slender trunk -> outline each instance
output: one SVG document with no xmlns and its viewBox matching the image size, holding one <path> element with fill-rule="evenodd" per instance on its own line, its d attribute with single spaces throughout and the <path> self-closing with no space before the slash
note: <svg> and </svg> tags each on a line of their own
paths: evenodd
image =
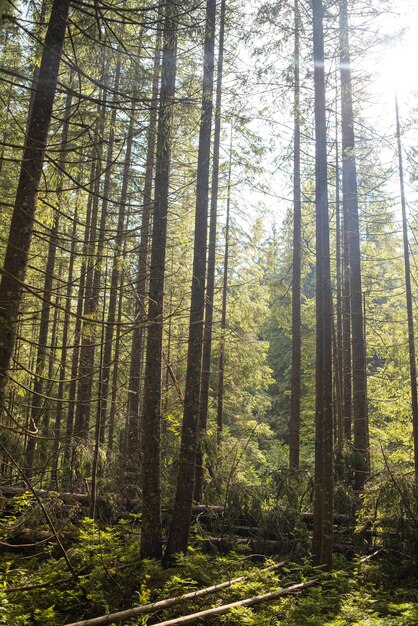
<svg viewBox="0 0 418 626">
<path fill-rule="evenodd" d="M 94 266 L 92 288 L 90 296 L 86 300 L 84 311 L 84 316 L 90 319 L 83 322 L 83 334 L 80 355 L 79 385 L 77 399 L 76 421 L 79 425 L 81 437 L 87 440 L 92 402 L 92 394 L 94 374 L 95 348 L 97 333 L 97 326 L 95 319 L 99 305 L 100 283 L 102 275 L 101 268 L 108 212 L 111 178 L 113 163 L 113 155 L 115 135 L 115 128 L 117 108 L 114 102 L 110 123 L 105 175 L 103 189 L 103 198 L 98 233 L 97 248 L 95 254 L 96 260 Z M 119 87 L 120 72 L 121 64 L 118 60 L 115 73 L 114 89 L 117 93 Z M 96 234 L 92 229 L 92 239 Z"/>
<path fill-rule="evenodd" d="M 75 254 L 78 215 L 77 198 L 74 214 L 69 259 L 67 285 L 66 289 L 65 298 L 63 328 L 61 341 L 62 345 L 59 370 L 59 379 L 57 395 L 58 400 L 56 410 L 56 414 L 54 430 L 53 456 L 51 474 L 51 481 L 52 485 L 58 486 L 58 478 L 59 448 L 61 435 L 62 417 L 65 383 L 68 348 L 68 334 L 70 321 L 72 290 L 73 275 Z M 71 430 L 66 432 L 65 449 L 69 446 L 69 442 L 71 435 Z"/>
<path fill-rule="evenodd" d="M 352 340 L 353 394 L 353 431 L 355 486 L 356 490 L 361 490 L 370 473 L 369 437 L 368 431 L 367 392 L 367 372 L 366 351 L 364 338 L 361 267 L 358 202 L 357 189 L 357 171 L 356 164 L 351 76 L 347 0 L 340 0 L 340 54 L 341 100 L 342 155 L 343 187 L 343 201 L 346 206 L 346 213 L 349 217 L 350 232 L 349 237 L 350 296 Z"/>
<path fill-rule="evenodd" d="M 76 393 L 77 389 L 77 378 L 78 374 L 81 332 L 83 307 L 86 288 L 87 257 L 93 207 L 93 193 L 96 167 L 96 163 L 94 159 L 94 152 L 93 150 L 91 156 L 92 162 L 90 176 L 90 186 L 91 192 L 88 197 L 84 233 L 82 252 L 82 262 L 77 297 L 76 317 L 74 326 L 73 345 L 70 380 L 68 400 L 68 410 L 66 424 L 66 445 L 64 451 L 64 465 L 69 465 L 72 449 L 71 442 L 73 435 L 78 434 L 77 428 L 74 422 Z M 69 283 L 73 278 L 68 273 L 68 277 Z M 72 271 L 74 264 L 74 259 L 70 265 Z M 68 300 L 68 306 L 72 305 Z"/>
<path fill-rule="evenodd" d="M 417 383 L 416 360 L 412 294 L 409 249 L 408 226 L 407 220 L 403 165 L 400 122 L 398 102 L 396 97 L 395 103 L 396 113 L 396 124 L 400 188 L 402 217 L 404 260 L 407 310 L 408 332 L 408 339 L 410 374 L 411 399 L 414 451 L 415 484 L 418 488 L 418 404 Z"/>
<path fill-rule="evenodd" d="M 300 45 L 299 23 L 300 21 L 298 0 L 294 2 L 294 25 L 295 31 L 294 54 L 294 163 L 293 198 L 294 213 L 293 218 L 293 252 L 292 285 L 292 352 L 291 385 L 290 417 L 289 428 L 289 465 L 291 469 L 299 470 L 300 444 L 300 414 L 301 392 L 301 266 L 301 182 L 300 159 L 300 73 L 299 69 Z"/>
<path fill-rule="evenodd" d="M 23 157 L 11 222 L 0 287 L 0 407 L 5 399 L 6 384 L 13 351 L 22 299 L 34 219 L 38 189 L 41 177 L 51 117 L 66 26 L 70 4 L 70 0 L 54 0 L 44 45 L 37 83 L 37 89 L 29 116 Z"/>
<path fill-rule="evenodd" d="M 96 414 L 96 419 L 94 439 L 94 444 L 92 468 L 92 474 L 90 500 L 90 517 L 95 520 L 97 492 L 97 482 L 99 470 L 99 458 L 101 430 L 101 404 L 103 400 L 99 393 L 98 402 L 98 408 Z M 99 369 L 99 376 L 98 387 L 101 388 L 102 375 L 103 375 L 102 367 L 104 354 L 105 328 L 105 319 L 106 301 L 108 268 L 106 262 L 105 277 L 105 281 L 103 287 L 104 296 L 103 301 L 101 321 L 101 327 Z"/>
<path fill-rule="evenodd" d="M 35 377 L 32 397 L 31 422 L 33 429 L 37 431 L 43 408 L 44 371 L 47 352 L 47 347 L 49 323 L 52 300 L 52 292 L 58 236 L 60 221 L 60 210 L 54 215 L 54 223 L 49 237 L 49 241 L 42 296 L 42 306 L 35 371 Z M 65 153 L 67 142 L 72 100 L 70 92 L 66 96 L 65 112 L 60 147 L 59 172 L 63 171 L 65 167 Z M 25 471 L 28 477 L 32 475 L 37 440 L 35 436 L 28 439 L 25 455 Z M 57 188 L 58 210 L 61 206 L 63 181 L 61 173 Z"/>
<path fill-rule="evenodd" d="M 336 136 L 335 140 L 336 144 L 335 163 L 335 201 L 336 223 L 336 356 L 335 360 L 336 368 L 335 372 L 336 374 L 335 386 L 336 392 L 336 417 L 335 415 L 338 444 L 341 444 L 344 438 L 344 429 L 343 408 L 344 402 L 343 365 L 342 300 L 342 273 L 341 250 L 341 220 L 340 187 L 339 152 L 337 112 L 335 124 Z"/>
<path fill-rule="evenodd" d="M 316 184 L 316 324 L 317 331 L 316 344 L 316 406 L 315 429 L 315 490 L 314 513 L 313 548 L 315 562 L 331 567 L 332 563 L 333 495 L 333 430 L 332 407 L 332 312 L 330 266 L 329 231 L 327 165 L 325 81 L 324 58 L 323 14 L 322 0 L 313 0 L 313 35 L 314 57 L 315 109 L 315 148 Z"/>
<path fill-rule="evenodd" d="M 194 496 L 195 501 L 200 503 L 203 499 L 204 477 L 203 464 L 204 440 L 206 433 L 208 414 L 211 357 L 212 345 L 213 315 L 213 308 L 215 285 L 216 241 L 218 194 L 219 182 L 219 160 L 221 125 L 221 108 L 224 40 L 226 0 L 222 0 L 221 5 L 217 75 L 214 136 L 210 218 L 208 256 L 206 298 L 201 383 L 199 414 L 199 440 L 196 458 L 196 466 Z"/>
<path fill-rule="evenodd" d="M 158 117 L 155 186 L 151 251 L 147 342 L 144 393 L 143 439 L 147 444 L 143 449 L 143 465 L 142 484 L 143 494 L 141 552 L 141 558 L 161 558 L 162 553 L 160 459 L 162 351 L 164 288 L 167 227 L 171 148 L 173 129 L 173 108 L 175 93 L 177 49 L 177 4 L 171 0 L 166 0 L 164 25 L 160 99 Z"/>
<path fill-rule="evenodd" d="M 142 213 L 141 234 L 138 258 L 138 271 L 136 281 L 136 297 L 135 320 L 132 338 L 127 410 L 126 441 L 126 449 L 128 458 L 134 460 L 134 465 L 139 466 L 138 452 L 139 446 L 139 422 L 140 398 L 144 344 L 144 326 L 146 318 L 146 294 L 150 229 L 153 208 L 152 199 L 156 130 L 158 107 L 157 109 L 161 55 L 160 48 L 160 36 L 157 37 L 154 64 L 151 105 L 147 138 L 147 150 Z"/>
<path fill-rule="evenodd" d="M 225 358 L 225 338 L 227 314 L 228 271 L 229 261 L 229 242 L 230 220 L 231 186 L 232 160 L 232 128 L 231 131 L 231 139 L 229 155 L 228 185 L 227 190 L 226 218 L 225 233 L 225 248 L 224 252 L 222 298 L 221 323 L 220 351 L 219 360 L 219 374 L 217 396 L 217 444 L 220 446 L 222 439 L 224 416 L 223 412 L 224 390 Z"/>
<path fill-rule="evenodd" d="M 175 501 L 166 554 L 166 559 L 175 552 L 186 551 L 191 521 L 198 426 L 203 339 L 203 328 L 205 291 L 207 234 L 211 128 L 213 104 L 214 48 L 215 38 L 216 0 L 207 0 L 206 10 L 202 102 L 200 126 L 197 172 L 197 184 L 192 286 L 189 326 L 188 347 L 185 393 L 179 464 Z"/>
<path fill-rule="evenodd" d="M 103 369 L 99 393 L 100 401 L 97 409 L 101 413 L 99 418 L 101 433 L 100 439 L 103 444 L 104 437 L 107 409 L 107 402 L 112 356 L 112 350 L 120 272 L 119 268 L 121 260 L 121 255 L 125 230 L 126 212 L 127 199 L 129 187 L 131 168 L 132 151 L 134 136 L 134 127 L 136 121 L 134 111 L 132 113 L 129 124 L 122 179 L 122 186 L 119 207 L 118 221 L 110 285 L 110 293 L 108 311 L 108 315 L 106 323 L 105 344 L 103 355 Z"/>
<path fill-rule="evenodd" d="M 351 316 L 350 293 L 350 260 L 349 249 L 350 227 L 350 221 L 345 202 L 343 205 L 343 248 L 342 271 L 342 370 L 343 392 L 343 407 L 344 439 L 351 442 L 352 434 L 352 381 L 351 376 L 352 372 L 351 353 Z"/>
<path fill-rule="evenodd" d="M 112 387 L 111 403 L 109 419 L 108 441 L 107 445 L 109 453 L 113 451 L 113 447 L 117 405 L 118 377 L 120 352 L 121 332 L 121 328 L 120 323 L 122 318 L 122 314 L 123 292 L 121 288 L 119 290 L 117 318 L 119 323 L 116 329 L 116 333 L 114 353 L 112 379 Z"/>
<path fill-rule="evenodd" d="M 103 138 L 106 103 L 105 95 L 103 93 L 102 103 L 98 108 L 98 116 L 95 135 L 97 139 L 91 153 L 92 163 L 90 177 L 90 186 L 87 207 L 86 223 L 83 244 L 81 275 L 79 287 L 73 358 L 72 379 L 70 389 L 70 410 L 71 414 L 69 418 L 73 422 L 72 433 L 75 438 L 80 439 L 86 436 L 85 419 L 86 413 L 89 409 L 84 406 L 84 395 L 86 391 L 87 383 L 84 377 L 89 375 L 85 368 L 85 361 L 89 356 L 90 339 L 85 337 L 90 330 L 89 323 L 89 316 L 92 306 L 95 251 L 99 205 L 100 180 L 102 161 Z M 90 403 L 90 397 L 86 402 Z"/>
</svg>

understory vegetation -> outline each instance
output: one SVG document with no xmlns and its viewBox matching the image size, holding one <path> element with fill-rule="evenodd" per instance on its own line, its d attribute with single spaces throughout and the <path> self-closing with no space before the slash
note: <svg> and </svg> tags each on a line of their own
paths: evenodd
<svg viewBox="0 0 418 626">
<path fill-rule="evenodd" d="M 416 349 L 418 244 L 417 73 L 410 60 L 418 58 L 418 6 L 407 0 L 0 0 L 0 623 L 9 626 L 177 625 L 193 623 L 266 626 L 418 626 L 418 397 Z"/>
</svg>

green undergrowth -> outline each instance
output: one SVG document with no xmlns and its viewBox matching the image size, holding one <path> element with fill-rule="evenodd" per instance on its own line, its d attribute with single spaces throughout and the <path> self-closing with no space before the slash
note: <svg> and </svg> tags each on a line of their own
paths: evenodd
<svg viewBox="0 0 418 626">
<path fill-rule="evenodd" d="M 260 571 L 272 562 L 250 554 L 248 548 L 240 548 L 223 556 L 190 549 L 187 555 L 180 556 L 172 567 L 164 569 L 159 563 L 139 560 L 139 541 L 138 518 L 134 515 L 110 527 L 102 528 L 86 517 L 78 522 L 76 535 L 66 545 L 67 556 L 78 576 L 77 581 L 73 578 L 55 543 L 51 542 L 19 550 L 3 548 L 0 564 L 0 623 L 10 626 L 43 625 L 59 625 L 170 597 L 245 575 L 250 577 L 219 593 L 162 611 L 156 615 L 129 620 L 125 625 L 152 624 L 184 614 L 262 594 L 318 576 L 308 559 L 295 564 L 290 557 L 285 565 L 273 571 Z M 304 592 L 250 608 L 237 608 L 225 615 L 204 620 L 206 625 L 221 625 L 346 626 L 418 626 L 417 578 L 406 568 L 405 563 L 387 553 L 360 565 L 338 556 L 334 574 L 319 573 L 321 584 Z"/>
</svg>

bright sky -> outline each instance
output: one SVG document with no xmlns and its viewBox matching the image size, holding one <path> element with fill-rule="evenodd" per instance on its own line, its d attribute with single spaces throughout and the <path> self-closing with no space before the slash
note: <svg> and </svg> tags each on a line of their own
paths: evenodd
<svg viewBox="0 0 418 626">
<path fill-rule="evenodd" d="M 362 53 L 361 57 L 354 57 L 352 63 L 353 77 L 371 74 L 371 82 L 368 87 L 370 98 L 361 103 L 361 122 L 370 129 L 370 136 L 375 140 L 376 162 L 379 158 L 384 165 L 390 164 L 394 166 L 392 180 L 388 181 L 387 190 L 394 199 L 395 215 L 399 185 L 396 167 L 395 117 L 394 98 L 397 91 L 401 117 L 405 127 L 414 107 L 418 107 L 418 0 L 393 0 L 392 11 L 366 20 L 364 17 L 352 18 L 351 23 L 357 30 L 355 38 L 362 49 L 366 47 L 366 42 L 375 31 L 375 45 Z M 264 174 L 260 176 L 260 183 L 270 187 L 269 193 L 265 193 L 240 181 L 234 191 L 235 200 L 241 207 L 247 206 L 251 217 L 251 207 L 266 205 L 266 226 L 274 222 L 279 226 L 292 200 L 292 187 L 288 172 L 291 170 L 291 153 L 292 123 L 289 94 L 289 107 L 280 106 L 280 99 L 275 99 L 274 86 L 268 94 L 268 110 L 263 115 L 274 120 L 272 125 L 256 119 L 251 125 L 252 129 L 267 141 L 273 137 L 276 141 L 276 150 L 263 160 Z M 408 161 L 405 157 L 407 192 L 410 208 L 414 211 L 418 196 L 413 185 L 409 184 Z M 418 143 L 418 131 L 411 127 L 402 138 L 406 149 Z M 257 102 L 260 98 L 258 92 L 269 91 L 266 85 L 256 83 L 248 99 Z M 245 47 L 239 61 L 249 70 L 254 62 Z M 301 68 L 304 77 L 311 72 L 309 60 L 309 66 Z M 285 170 L 280 162 L 281 158 L 290 158 Z M 305 81 L 305 94 L 310 82 L 309 76 Z M 278 52 L 277 63 L 284 64 Z M 275 164 L 273 160 L 275 155 L 280 161 Z M 339 21 L 335 20 L 332 26 L 337 27 Z M 326 70 L 336 71 L 330 66 Z M 376 0 L 377 10 L 381 8 Z M 379 134 L 383 139 L 378 141 Z M 333 23 L 328 21 L 328 27 Z"/>
</svg>

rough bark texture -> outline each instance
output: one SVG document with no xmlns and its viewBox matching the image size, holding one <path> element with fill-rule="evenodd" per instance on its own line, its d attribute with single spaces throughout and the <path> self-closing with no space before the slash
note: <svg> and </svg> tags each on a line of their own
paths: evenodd
<svg viewBox="0 0 418 626">
<path fill-rule="evenodd" d="M 333 492 L 333 430 L 332 407 L 332 336 L 331 332 L 332 318 L 329 235 L 326 126 L 323 18 L 323 6 L 321 0 L 313 0 L 313 32 L 315 105 L 316 225 L 316 330 L 317 334 L 316 345 L 316 402 L 315 433 L 315 491 L 314 514 L 313 549 L 315 561 L 319 564 L 332 565 Z"/>
<path fill-rule="evenodd" d="M 349 250 L 351 323 L 352 337 L 353 431 L 355 482 L 355 489 L 361 490 L 370 473 L 367 397 L 367 369 L 365 339 L 364 335 L 360 245 L 357 181 L 351 77 L 349 43 L 349 32 L 347 6 L 347 0 L 340 0 L 340 59 L 341 93 L 342 164 L 343 182 L 343 201 L 346 206 L 346 213 L 349 217 Z"/>
<path fill-rule="evenodd" d="M 113 156 L 117 107 L 113 106 L 111 118 L 106 159 L 106 166 L 103 189 L 103 198 L 97 234 L 92 228 L 91 247 L 92 253 L 95 247 L 94 243 L 97 236 L 97 248 L 95 252 L 95 261 L 92 275 L 93 279 L 91 291 L 85 302 L 84 313 L 85 319 L 83 325 L 82 340 L 80 354 L 79 382 L 77 400 L 76 421 L 79 426 L 79 433 L 82 438 L 86 438 L 88 433 L 92 400 L 92 393 L 94 373 L 95 349 L 97 338 L 97 325 L 95 319 L 99 305 L 100 284 L 102 275 L 101 269 L 109 202 L 110 189 L 113 161 Z M 115 92 L 119 90 L 120 68 L 120 61 L 118 61 L 115 72 L 114 87 Z"/>
<path fill-rule="evenodd" d="M 168 205 L 173 113 L 173 104 L 175 95 L 177 36 L 177 5 L 170 0 L 166 0 L 165 9 L 165 21 L 164 25 L 160 99 L 158 118 L 155 185 L 149 287 L 148 327 L 144 390 L 143 440 L 146 444 L 143 449 L 142 498 L 142 515 L 141 558 L 161 558 L 162 553 L 160 460 L 161 450 L 160 436 L 161 430 L 161 403 L 162 345 L 164 289 Z"/>
<path fill-rule="evenodd" d="M 336 112 L 336 130 L 335 179 L 335 202 L 336 224 L 336 323 L 335 340 L 336 344 L 335 355 L 335 383 L 334 385 L 336 398 L 335 407 L 335 415 L 334 419 L 336 434 L 336 439 L 341 446 L 344 436 L 343 403 L 344 392 L 343 391 L 343 353 L 342 330 L 342 277 L 341 215 L 340 192 L 340 176 L 338 126 L 337 119 L 338 113 Z"/>
<path fill-rule="evenodd" d="M 293 256 L 292 279 L 292 355 L 291 378 L 291 391 L 289 433 L 289 465 L 291 469 L 299 469 L 300 443 L 300 413 L 301 391 L 301 266 L 301 182 L 300 159 L 300 83 L 299 60 L 300 53 L 299 12 L 298 0 L 294 2 L 294 25 L 295 31 L 294 54 L 294 156 L 293 205 L 294 209 L 293 218 Z"/>
<path fill-rule="evenodd" d="M 205 313 L 204 341 L 202 363 L 201 386 L 199 413 L 199 440 L 196 458 L 196 465 L 194 499 L 197 503 L 203 501 L 204 477 L 203 461 L 204 449 L 204 440 L 206 433 L 208 414 L 212 342 L 213 318 L 213 308 L 215 285 L 216 239 L 219 178 L 219 160 L 221 125 L 221 109 L 224 37 L 225 23 L 225 12 L 226 0 L 222 0 L 220 16 L 219 47 L 217 70 L 214 140 L 210 212 L 210 220 L 208 254 L 207 281 Z"/>
<path fill-rule="evenodd" d="M 127 198 L 128 194 L 134 133 L 135 117 L 133 112 L 128 126 L 128 132 L 122 177 L 122 185 L 119 206 L 118 219 L 110 284 L 110 290 L 103 356 L 103 368 L 99 393 L 100 401 L 97 409 L 100 413 L 99 417 L 100 433 L 100 443 L 104 443 L 105 428 L 107 415 L 108 395 L 112 361 L 113 339 L 116 317 L 121 257 L 125 227 Z"/>
<path fill-rule="evenodd" d="M 213 103 L 212 96 L 213 90 L 216 0 L 208 0 L 206 6 L 202 105 L 201 112 L 198 155 L 193 270 L 189 327 L 187 365 L 179 468 L 174 509 L 169 535 L 166 555 L 186 550 L 187 546 L 191 520 L 198 426 L 201 371 L 206 266 L 206 250 L 207 240 L 210 146 Z"/>
<path fill-rule="evenodd" d="M 47 346 L 50 314 L 52 299 L 52 292 L 57 244 L 60 220 L 60 211 L 55 214 L 52 229 L 50 233 L 42 296 L 42 302 L 40 326 L 38 338 L 38 345 L 35 369 L 35 379 L 32 397 L 31 420 L 31 427 L 37 431 L 43 408 L 43 401 L 42 397 L 44 386 L 45 363 L 48 351 Z M 67 93 L 65 113 L 62 131 L 60 151 L 59 169 L 62 173 L 65 166 L 65 152 L 68 135 L 69 120 L 71 112 L 71 94 Z M 35 457 L 36 437 L 29 437 L 25 453 L 25 470 L 27 477 L 31 476 Z M 58 200 L 58 206 L 60 210 L 63 184 L 62 174 L 61 173 L 56 192 Z"/>
<path fill-rule="evenodd" d="M 7 378 L 11 362 L 23 292 L 29 253 L 37 195 L 42 171 L 61 57 L 69 8 L 71 0 L 54 0 L 44 45 L 33 104 L 29 115 L 25 145 L 8 240 L 0 286 L 0 406 L 4 403 Z"/>
<path fill-rule="evenodd" d="M 132 339 L 127 412 L 126 447 L 128 458 L 134 460 L 138 454 L 139 444 L 139 426 L 140 398 L 144 344 L 144 325 L 146 318 L 146 310 L 147 261 L 149 250 L 149 241 L 150 227 L 153 208 L 152 199 L 154 165 L 155 157 L 155 145 L 159 80 L 161 55 L 160 50 L 160 38 L 157 39 L 152 89 L 152 98 L 147 139 L 147 149 L 140 243 L 138 258 L 138 269 L 136 281 L 136 306 L 134 327 Z"/>
</svg>

